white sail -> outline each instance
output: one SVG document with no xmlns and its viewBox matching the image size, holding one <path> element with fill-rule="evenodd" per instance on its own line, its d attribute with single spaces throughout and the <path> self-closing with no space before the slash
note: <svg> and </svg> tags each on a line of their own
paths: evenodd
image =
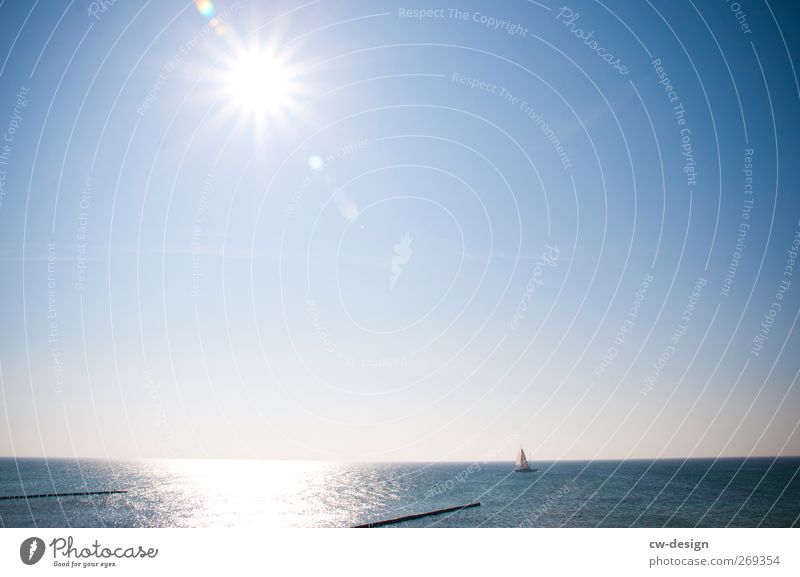
<svg viewBox="0 0 800 577">
<path fill-rule="evenodd" d="M 517 460 L 517 467 L 520 469 L 528 469 L 529 467 L 527 459 L 523 449 L 520 449 L 520 451 Z"/>
</svg>

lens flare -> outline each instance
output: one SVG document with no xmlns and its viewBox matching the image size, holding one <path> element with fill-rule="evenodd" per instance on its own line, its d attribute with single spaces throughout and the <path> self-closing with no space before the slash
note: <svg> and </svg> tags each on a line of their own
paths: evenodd
<svg viewBox="0 0 800 577">
<path fill-rule="evenodd" d="M 320 172 L 324 167 L 324 162 L 322 158 L 317 155 L 312 155 L 308 160 L 309 167 L 315 172 Z"/>
<path fill-rule="evenodd" d="M 207 18 L 212 18 L 216 15 L 216 10 L 213 4 L 210 0 L 195 0 L 195 4 L 196 8 L 201 15 Z"/>
</svg>

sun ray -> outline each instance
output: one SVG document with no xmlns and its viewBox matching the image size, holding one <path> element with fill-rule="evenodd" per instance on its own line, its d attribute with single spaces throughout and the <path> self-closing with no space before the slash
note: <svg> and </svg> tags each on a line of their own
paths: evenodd
<svg viewBox="0 0 800 577">
<path fill-rule="evenodd" d="M 229 54 L 221 60 L 219 69 L 214 76 L 216 96 L 222 103 L 222 112 L 226 118 L 236 118 L 239 125 L 248 124 L 254 128 L 257 134 L 261 134 L 266 130 L 285 124 L 298 109 L 300 93 L 300 68 L 291 63 L 291 51 L 281 50 L 275 45 L 264 46 L 254 42 L 247 45 L 235 45 Z"/>
</svg>

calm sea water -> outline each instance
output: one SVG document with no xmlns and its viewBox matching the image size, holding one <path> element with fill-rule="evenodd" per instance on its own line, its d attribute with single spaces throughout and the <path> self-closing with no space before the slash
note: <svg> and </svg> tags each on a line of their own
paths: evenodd
<svg viewBox="0 0 800 577">
<path fill-rule="evenodd" d="M 282 526 L 341 527 L 478 501 L 481 507 L 403 523 L 396 527 L 596 527 L 652 527 L 797 526 L 800 513 L 800 458 L 575 462 L 535 463 L 538 473 L 512 473 L 509 463 L 387 464 L 336 464 L 301 462 L 183 460 L 161 461 L 131 461 L 0 459 L 0 496 L 11 495 L 96 490 L 127 489 L 127 495 L 0 500 L 0 523 L 6 527 L 151 527 Z"/>
</svg>

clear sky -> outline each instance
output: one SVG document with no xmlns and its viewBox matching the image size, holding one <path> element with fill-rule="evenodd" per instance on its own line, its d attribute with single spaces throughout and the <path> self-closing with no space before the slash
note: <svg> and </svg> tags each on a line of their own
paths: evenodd
<svg viewBox="0 0 800 577">
<path fill-rule="evenodd" d="M 800 90 L 792 61 L 800 60 L 798 10 L 794 2 L 627 1 L 400 3 L 391 2 L 31 2 L 5 0 L 0 12 L 0 454 L 38 456 L 278 458 L 341 460 L 504 460 L 524 445 L 531 460 L 800 454 L 800 342 L 796 325 L 800 311 L 798 118 Z"/>
</svg>

